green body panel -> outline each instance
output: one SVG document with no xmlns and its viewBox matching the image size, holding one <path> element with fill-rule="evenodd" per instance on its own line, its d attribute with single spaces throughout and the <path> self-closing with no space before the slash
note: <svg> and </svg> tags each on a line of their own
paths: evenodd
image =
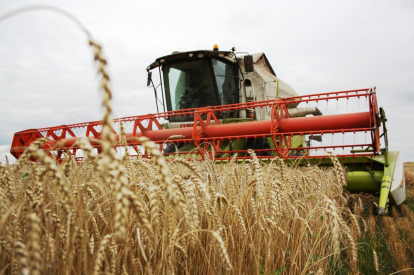
<svg viewBox="0 0 414 275">
<path fill-rule="evenodd" d="M 253 121 L 253 118 L 226 118 L 222 120 L 222 124 L 235 123 L 244 122 L 248 122 Z M 163 125 L 162 123 L 162 128 L 165 129 L 170 129 L 169 124 L 170 123 L 164 123 Z M 193 121 L 184 122 L 187 124 L 190 123 L 193 123 Z"/>
<path fill-rule="evenodd" d="M 184 146 L 179 149 L 180 154 L 181 153 L 189 153 L 195 156 L 196 159 L 201 159 L 202 157 L 198 152 L 195 145 L 192 143 L 186 143 Z M 232 141 L 232 149 L 235 150 L 243 150 L 246 146 L 246 139 L 235 139 L 233 140 Z M 221 142 L 220 146 L 220 150 L 225 151 L 229 151 L 230 149 L 229 140 L 225 140 Z M 231 156 L 227 153 L 220 156 L 218 157 L 223 158 L 230 158 L 233 156 Z M 238 153 L 238 157 L 242 157 L 244 153 Z M 180 157 L 187 158 L 188 156 L 181 154 Z M 170 154 L 169 158 L 174 158 L 177 156 L 171 155 Z M 212 151 L 210 146 L 208 151 Z"/>
<path fill-rule="evenodd" d="M 392 179 L 388 174 L 385 174 L 382 179 L 381 186 L 380 196 L 379 203 L 379 209 L 385 209 L 385 213 L 387 210 L 387 204 L 390 191 Z"/>
<path fill-rule="evenodd" d="M 379 206 L 380 214 L 382 214 L 380 209 L 383 209 L 383 211 L 387 212 L 387 203 L 389 199 L 389 196 L 393 177 L 397 164 L 397 156 L 398 152 L 392 151 L 390 152 L 386 152 L 384 158 L 384 176 L 382 180 L 381 187 L 379 203 L 378 208 Z"/>
<path fill-rule="evenodd" d="M 246 139 L 238 139 L 232 140 L 232 144 L 231 142 L 232 148 L 234 150 L 242 150 L 245 148 L 246 144 Z M 222 142 L 221 147 L 223 151 L 229 151 L 230 149 L 229 140 Z M 231 157 L 227 152 L 226 154 L 224 154 L 220 157 Z M 243 153 L 237 153 L 238 158 L 243 156 Z"/>
<path fill-rule="evenodd" d="M 356 171 L 352 172 L 348 172 L 347 175 L 348 176 L 346 189 L 353 192 L 357 192 L 376 193 L 380 192 L 380 186 L 381 180 L 383 176 L 383 172 L 377 171 L 370 172 L 366 171 Z"/>
<path fill-rule="evenodd" d="M 291 147 L 294 148 L 301 148 L 306 146 L 305 139 L 306 136 L 296 135 L 292 137 L 291 142 Z M 269 144 L 271 149 L 275 149 L 276 148 L 274 143 L 271 137 L 267 137 L 267 140 Z M 278 156 L 277 152 L 273 150 L 272 155 L 274 156 Z M 289 154 L 293 153 L 291 152 L 293 151 L 289 151 Z M 278 139 L 275 140 L 278 141 Z"/>
<path fill-rule="evenodd" d="M 223 119 L 223 124 L 232 123 L 244 122 L 248 122 L 253 121 L 253 118 L 227 118 Z"/>
</svg>

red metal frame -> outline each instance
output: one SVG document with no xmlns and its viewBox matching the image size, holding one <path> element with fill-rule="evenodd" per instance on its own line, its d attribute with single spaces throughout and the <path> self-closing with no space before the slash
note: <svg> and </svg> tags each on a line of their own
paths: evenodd
<svg viewBox="0 0 414 275">
<path fill-rule="evenodd" d="M 289 156 L 289 152 L 298 148 L 292 148 L 292 137 L 296 135 L 306 135 L 344 133 L 371 132 L 371 143 L 344 145 L 335 145 L 304 148 L 309 149 L 360 148 L 369 147 L 373 149 L 372 153 L 359 153 L 352 156 L 373 155 L 380 153 L 380 136 L 379 131 L 380 123 L 375 88 L 308 95 L 272 100 L 181 110 L 140 116 L 126 117 L 114 120 L 114 122 L 134 122 L 133 131 L 126 134 L 128 145 L 132 147 L 136 153 L 140 152 L 139 143 L 134 137 L 145 136 L 157 143 L 161 151 L 163 143 L 192 143 L 197 147 L 198 153 L 204 157 L 207 151 L 210 158 L 220 159 L 220 155 L 227 153 L 246 153 L 246 150 L 220 151 L 220 145 L 225 140 L 238 140 L 244 138 L 251 138 L 255 139 L 271 137 L 276 149 L 258 149 L 258 151 L 276 151 L 279 156 L 285 158 L 295 158 L 299 156 Z M 82 123 L 45 128 L 25 130 L 14 135 L 11 152 L 18 159 L 26 147 L 39 138 L 44 137 L 51 139 L 42 148 L 48 151 L 54 151 L 60 159 L 64 150 L 76 156 L 76 152 L 80 149 L 76 144 L 76 129 L 82 129 L 91 141 L 91 145 L 101 151 L 101 132 L 97 129 L 102 126 L 100 121 Z M 365 112 L 336 115 L 326 115 L 310 117 L 290 118 L 288 110 L 289 106 L 294 104 L 344 99 L 365 98 L 369 100 L 369 109 Z M 222 115 L 225 112 L 237 113 L 242 110 L 262 108 L 270 108 L 271 119 L 266 121 L 256 121 L 225 124 L 221 124 L 218 114 Z M 171 129 L 163 129 L 160 120 L 168 121 L 171 117 L 193 116 L 192 127 Z M 119 141 L 119 136 L 113 128 L 112 130 Z M 178 138 L 170 139 L 171 136 L 181 136 Z M 314 156 L 305 156 L 305 158 L 314 158 Z M 213 146 L 213 150 L 209 150 L 209 146 Z M 122 146 L 118 143 L 116 147 Z M 211 124 L 213 120 L 215 124 Z"/>
</svg>

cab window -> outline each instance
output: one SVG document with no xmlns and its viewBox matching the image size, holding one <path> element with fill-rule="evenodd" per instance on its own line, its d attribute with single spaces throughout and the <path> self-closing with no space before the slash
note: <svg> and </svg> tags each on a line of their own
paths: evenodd
<svg viewBox="0 0 414 275">
<path fill-rule="evenodd" d="M 216 59 L 212 59 L 215 76 L 217 84 L 220 101 L 221 105 L 232 104 L 238 102 L 238 94 L 237 77 L 235 71 L 234 64 L 226 63 L 220 60 Z"/>
<path fill-rule="evenodd" d="M 204 59 L 187 61 L 167 65 L 163 67 L 165 85 L 168 110 L 176 110 L 209 106 L 214 106 L 219 104 L 215 87 L 208 60 Z"/>
</svg>

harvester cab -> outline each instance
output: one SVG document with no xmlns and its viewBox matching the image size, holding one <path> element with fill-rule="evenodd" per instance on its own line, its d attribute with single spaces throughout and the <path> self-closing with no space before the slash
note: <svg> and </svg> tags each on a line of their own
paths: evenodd
<svg viewBox="0 0 414 275">
<path fill-rule="evenodd" d="M 155 142 L 166 157 L 172 159 L 179 157 L 205 159 L 216 161 L 227 161 L 232 158 L 242 161 L 251 157 L 248 150 L 253 148 L 257 157 L 265 161 L 278 157 L 298 165 L 332 166 L 332 154 L 347 171 L 346 188 L 352 192 L 365 192 L 379 195 L 378 214 L 385 214 L 390 201 L 398 205 L 402 203 L 406 197 L 402 158 L 399 151 L 388 151 L 388 146 L 385 111 L 377 105 L 376 88 L 371 88 L 305 95 L 298 95 L 289 85 L 278 78 L 264 53 L 246 55 L 239 57 L 234 48 L 230 51 L 221 51 L 216 47 L 211 50 L 202 50 L 187 52 L 178 52 L 158 58 L 148 66 L 148 86 L 153 86 L 158 113 L 115 119 L 111 130 L 119 141 L 120 122 L 124 125 L 126 142 L 120 142 L 114 146 L 126 150 L 130 155 L 151 157 L 143 148 L 137 138 L 145 136 Z M 39 138 L 44 137 L 50 139 L 41 147 L 59 160 L 68 153 L 80 160 L 82 156 L 82 149 L 75 138 L 82 136 L 89 138 L 91 144 L 99 153 L 102 149 L 102 143 L 96 141 L 102 138 L 102 121 L 90 122 L 27 130 L 15 133 L 11 149 L 12 155 L 19 159 L 26 147 Z M 152 73 L 157 68 L 159 73 L 159 84 L 155 84 Z"/>
<path fill-rule="evenodd" d="M 265 54 L 261 53 L 250 55 L 249 54 L 238 57 L 234 47 L 229 51 L 219 51 L 218 46 L 214 45 L 213 50 L 207 50 L 184 52 L 174 52 L 170 55 L 160 57 L 147 67 L 148 75 L 148 83 L 154 90 L 157 112 L 161 109 L 170 112 L 189 109 L 208 108 L 218 106 L 222 109 L 213 112 L 220 124 L 254 121 L 260 121 L 271 120 L 271 106 L 260 106 L 243 109 L 232 108 L 235 104 L 274 100 L 281 98 L 290 98 L 298 96 L 292 87 L 277 77 Z M 268 138 L 254 136 L 250 138 L 239 139 L 236 145 L 231 140 L 222 144 L 223 150 L 225 146 L 234 151 L 252 148 L 256 150 L 271 149 L 272 141 Z M 162 125 L 164 129 L 194 127 L 194 112 L 185 115 L 168 117 L 168 121 Z M 322 115 L 317 107 L 297 108 L 297 103 L 290 103 L 287 111 L 290 117 L 304 117 L 308 115 Z M 168 148 L 164 148 L 164 153 L 172 153 L 176 147 L 182 152 L 188 152 L 194 150 L 196 146 L 190 143 L 185 146 L 182 142 L 177 144 L 168 143 Z M 306 147 L 306 142 L 304 136 L 294 135 L 293 140 L 295 148 Z M 160 84 L 155 86 L 152 77 L 152 70 L 158 68 L 160 77 Z M 305 151 L 296 149 L 291 151 L 289 155 L 300 155 Z M 271 151 L 262 151 L 259 155 L 272 155 Z M 201 114 L 201 119 L 206 120 L 208 114 Z M 321 141 L 321 137 L 314 136 L 313 140 Z M 215 124 L 214 118 L 210 117 L 209 123 Z M 244 156 L 240 152 L 238 156 Z"/>
<path fill-rule="evenodd" d="M 149 71 L 158 67 L 164 83 L 165 91 L 162 90 L 163 86 L 161 85 L 162 100 L 161 103 L 164 110 L 173 111 L 194 108 L 231 104 L 239 102 L 239 90 L 240 84 L 237 64 L 234 60 L 232 52 L 225 52 L 216 50 L 216 51 L 175 52 L 171 55 L 166 56 L 159 58 L 146 69 Z M 156 98 L 157 110 L 159 102 L 156 89 L 153 85 Z M 151 79 L 151 72 L 149 72 L 148 79 Z"/>
<path fill-rule="evenodd" d="M 277 77 L 265 54 L 261 53 L 236 57 L 235 47 L 230 51 L 219 51 L 218 46 L 214 45 L 213 50 L 208 50 L 185 52 L 174 52 L 170 55 L 161 57 L 147 67 L 148 75 L 148 86 L 153 86 L 158 113 L 160 104 L 164 110 L 173 111 L 194 108 L 235 104 L 246 102 L 252 102 L 299 96 L 292 87 Z M 270 120 L 270 112 L 265 109 L 249 109 L 231 113 L 223 112 L 220 118 L 234 118 L 260 120 Z M 296 110 L 296 104 L 291 104 L 290 116 L 321 115 L 320 111 L 316 108 L 311 108 Z M 152 69 L 159 69 L 162 84 L 155 86 L 152 79 Z M 171 122 L 175 122 L 178 118 L 174 118 Z M 161 91 L 157 90 L 159 86 Z"/>
</svg>

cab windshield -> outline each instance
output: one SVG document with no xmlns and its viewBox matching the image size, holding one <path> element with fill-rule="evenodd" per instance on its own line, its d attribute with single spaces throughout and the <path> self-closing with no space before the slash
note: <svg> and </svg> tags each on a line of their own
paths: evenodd
<svg viewBox="0 0 414 275">
<path fill-rule="evenodd" d="M 235 71 L 234 64 L 223 62 L 217 59 L 198 59 L 200 60 L 183 61 L 163 66 L 163 71 L 167 103 L 167 108 L 169 111 L 210 106 L 230 104 L 238 102 L 238 91 L 237 78 Z"/>
<path fill-rule="evenodd" d="M 205 59 L 199 59 L 201 60 L 187 61 L 167 65 L 163 68 L 168 110 L 176 110 L 209 106 L 214 106 L 219 104 L 217 96 L 217 93 L 208 61 Z"/>
</svg>

